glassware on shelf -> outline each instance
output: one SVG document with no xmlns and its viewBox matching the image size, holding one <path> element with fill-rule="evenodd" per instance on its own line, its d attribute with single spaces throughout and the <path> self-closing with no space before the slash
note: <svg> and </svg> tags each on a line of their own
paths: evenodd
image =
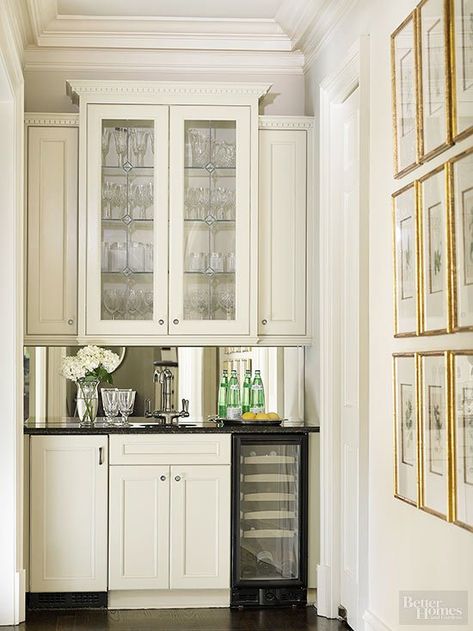
<svg viewBox="0 0 473 631">
<path fill-rule="evenodd" d="M 210 162 L 210 143 L 209 130 L 191 128 L 188 132 L 191 147 L 192 159 L 192 167 L 204 167 Z"/>
<path fill-rule="evenodd" d="M 235 167 L 236 147 L 235 143 L 230 143 L 223 140 L 215 140 L 212 144 L 212 159 L 216 167 L 231 168 Z"/>
<path fill-rule="evenodd" d="M 114 185 L 110 181 L 104 180 L 102 184 L 102 197 L 103 217 L 106 219 L 112 219 L 112 210 L 114 198 Z"/>
<path fill-rule="evenodd" d="M 134 408 L 134 404 L 136 392 L 131 389 L 119 389 L 118 394 L 118 402 L 120 414 L 122 415 L 123 421 L 123 425 L 128 425 L 128 418 L 132 413 Z"/>
<path fill-rule="evenodd" d="M 120 272 L 126 267 L 127 261 L 127 246 L 125 242 L 113 242 L 110 244 L 109 263 L 109 270 L 112 272 Z"/>
<path fill-rule="evenodd" d="M 144 303 L 146 307 L 146 311 L 147 315 L 149 312 L 149 318 L 147 319 L 152 319 L 153 315 L 153 292 L 151 291 L 145 291 L 144 294 Z"/>
<path fill-rule="evenodd" d="M 150 128 L 149 133 L 150 143 L 152 155 L 154 156 L 155 152 L 155 141 L 154 130 Z"/>
<path fill-rule="evenodd" d="M 147 219 L 147 208 L 153 204 L 154 196 L 154 186 L 152 181 L 145 184 L 132 184 L 129 191 L 130 208 L 138 208 L 138 216 L 133 218 L 143 220 Z"/>
<path fill-rule="evenodd" d="M 111 130 L 108 128 L 104 128 L 102 134 L 101 144 L 102 158 L 102 164 L 105 165 L 107 156 L 108 156 L 110 148 L 111 134 Z"/>
<path fill-rule="evenodd" d="M 126 158 L 128 151 L 128 132 L 127 128 L 116 127 L 113 131 L 113 133 L 116 151 L 119 157 L 118 166 L 122 166 L 126 160 Z"/>
<path fill-rule="evenodd" d="M 105 241 L 102 242 L 101 255 L 101 271 L 104 272 L 108 272 L 109 270 L 109 262 L 110 246 L 109 242 Z"/>
<path fill-rule="evenodd" d="M 196 252 L 190 252 L 188 258 L 188 272 L 204 272 L 206 268 L 206 260 L 207 258 L 205 252 L 194 253 Z"/>
<path fill-rule="evenodd" d="M 128 265 L 130 269 L 136 272 L 141 272 L 145 271 L 145 253 L 144 244 L 141 242 L 129 242 L 129 248 Z"/>
<path fill-rule="evenodd" d="M 208 287 L 200 287 L 189 290 L 187 297 L 188 301 L 188 305 L 191 311 L 198 314 L 200 317 L 200 319 L 204 319 L 204 316 L 209 314 L 209 296 L 210 296 Z"/>
<path fill-rule="evenodd" d="M 143 128 L 132 128 L 130 132 L 133 153 L 137 158 L 137 167 L 143 167 L 144 157 L 146 153 L 150 133 L 149 129 Z"/>
<path fill-rule="evenodd" d="M 225 254 L 225 271 L 228 273 L 234 273 L 236 268 L 236 263 L 235 254 L 232 252 Z"/>
<path fill-rule="evenodd" d="M 110 315 L 112 320 L 115 320 L 115 315 L 118 313 L 120 305 L 120 290 L 113 288 L 108 288 L 103 290 L 103 304 L 106 310 Z"/>
<path fill-rule="evenodd" d="M 217 288 L 215 294 L 218 306 L 225 312 L 227 320 L 233 320 L 235 316 L 235 290 L 233 285 L 222 285 Z"/>
<path fill-rule="evenodd" d="M 133 288 L 129 288 L 127 293 L 126 300 L 126 312 L 132 320 L 136 319 L 138 313 L 139 307 L 139 295 L 137 290 Z"/>
<path fill-rule="evenodd" d="M 112 425 L 118 415 L 119 407 L 118 392 L 119 394 L 118 388 L 102 388 L 101 390 L 102 404 L 107 423 Z"/>
<path fill-rule="evenodd" d="M 223 254 L 219 252 L 210 252 L 208 259 L 208 266 L 215 272 L 224 272 L 224 261 Z"/>
<path fill-rule="evenodd" d="M 119 218 L 121 218 L 127 214 L 128 206 L 128 188 L 126 184 L 114 184 L 113 187 L 114 191 L 113 200 L 113 205 L 118 208 L 119 214 Z"/>
<path fill-rule="evenodd" d="M 151 243 L 145 243 L 144 246 L 144 271 L 147 272 L 152 272 L 153 270 L 153 244 Z"/>
<path fill-rule="evenodd" d="M 202 220 L 207 217 L 209 209 L 209 187 L 190 187 L 186 189 L 185 201 L 186 218 L 190 220 Z"/>
</svg>

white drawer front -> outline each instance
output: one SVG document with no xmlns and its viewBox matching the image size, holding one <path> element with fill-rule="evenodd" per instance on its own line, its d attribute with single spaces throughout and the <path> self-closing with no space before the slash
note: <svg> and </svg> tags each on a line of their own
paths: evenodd
<svg viewBox="0 0 473 631">
<path fill-rule="evenodd" d="M 178 435 L 141 434 L 137 435 L 110 435 L 110 465 L 131 464 L 231 464 L 231 435 L 210 435 L 194 434 Z"/>
</svg>

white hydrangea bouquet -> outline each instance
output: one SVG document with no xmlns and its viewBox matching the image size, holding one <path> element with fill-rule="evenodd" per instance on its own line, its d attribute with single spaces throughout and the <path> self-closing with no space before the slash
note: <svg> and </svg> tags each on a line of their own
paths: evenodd
<svg viewBox="0 0 473 631">
<path fill-rule="evenodd" d="M 78 387 L 78 413 L 82 422 L 92 423 L 95 419 L 98 405 L 98 396 L 97 389 L 100 382 L 113 383 L 112 373 L 118 366 L 120 362 L 120 356 L 111 351 L 95 346 L 87 346 L 78 350 L 76 356 L 67 356 L 63 358 L 61 372 L 64 377 L 77 383 Z"/>
</svg>

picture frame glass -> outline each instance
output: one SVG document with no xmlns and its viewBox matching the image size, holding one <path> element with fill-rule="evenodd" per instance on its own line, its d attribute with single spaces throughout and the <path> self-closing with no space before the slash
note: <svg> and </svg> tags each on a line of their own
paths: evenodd
<svg viewBox="0 0 473 631">
<path fill-rule="evenodd" d="M 447 200 L 445 168 L 443 167 L 420 181 L 420 185 L 422 240 L 421 264 L 422 276 L 422 318 L 421 333 L 427 332 L 434 333 L 446 332 L 449 326 L 448 317 L 449 312 L 448 305 L 448 277 L 449 269 L 447 239 Z"/>
<path fill-rule="evenodd" d="M 394 387 L 395 399 L 394 404 L 395 466 L 395 485 L 394 496 L 417 506 L 417 414 L 416 391 L 416 364 L 414 354 L 394 356 Z"/>
<path fill-rule="evenodd" d="M 444 353 L 440 354 L 421 355 L 422 392 L 421 423 L 422 438 L 421 443 L 421 463 L 422 473 L 421 508 L 446 519 L 448 511 L 448 480 L 449 476 L 448 465 L 448 432 L 446 359 Z"/>
<path fill-rule="evenodd" d="M 470 151 L 452 162 L 452 184 L 454 211 L 455 240 L 455 267 L 456 305 L 456 329 L 468 329 L 473 327 L 473 150 Z"/>
<path fill-rule="evenodd" d="M 421 125 L 423 145 L 422 157 L 425 157 L 436 153 L 450 143 L 449 124 L 449 96 L 446 31 L 446 5 L 445 0 L 427 0 L 419 7 L 419 19 L 420 71 L 422 102 L 422 118 Z"/>
<path fill-rule="evenodd" d="M 473 0 L 453 0 L 452 4 L 453 10 L 452 20 L 453 28 L 453 47 L 454 71 L 454 97 L 455 101 L 454 112 L 454 131 L 456 137 L 462 137 L 473 132 Z"/>
<path fill-rule="evenodd" d="M 469 354 L 455 354 L 453 363 L 455 396 L 454 405 L 454 433 L 455 491 L 455 522 L 460 525 L 473 531 L 473 353 Z"/>
<path fill-rule="evenodd" d="M 416 61 L 414 16 L 412 15 L 392 36 L 392 57 L 393 89 L 395 124 L 395 170 L 397 175 L 415 166 L 417 159 L 417 118 Z"/>
<path fill-rule="evenodd" d="M 394 234 L 395 299 L 395 332 L 396 336 L 405 335 L 415 335 L 416 331 L 417 277 L 416 246 L 416 197 L 414 184 L 393 196 Z"/>
</svg>

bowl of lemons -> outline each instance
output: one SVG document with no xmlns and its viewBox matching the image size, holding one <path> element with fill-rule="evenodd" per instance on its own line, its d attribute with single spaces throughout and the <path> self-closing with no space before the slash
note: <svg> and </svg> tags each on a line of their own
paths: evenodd
<svg viewBox="0 0 473 631">
<path fill-rule="evenodd" d="M 256 413 L 250 412 L 246 412 L 242 414 L 241 419 L 244 421 L 253 423 L 260 422 L 271 422 L 272 424 L 281 423 L 282 420 L 278 414 L 274 412 L 260 412 Z"/>
</svg>

